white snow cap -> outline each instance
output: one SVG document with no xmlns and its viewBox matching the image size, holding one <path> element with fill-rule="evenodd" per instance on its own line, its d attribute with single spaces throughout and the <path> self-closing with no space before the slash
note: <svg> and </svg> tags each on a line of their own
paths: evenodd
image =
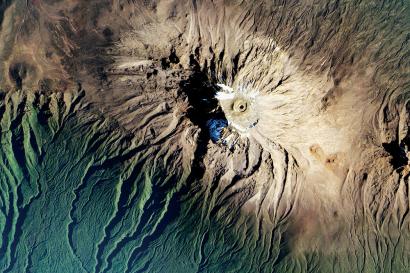
<svg viewBox="0 0 410 273">
<path fill-rule="evenodd" d="M 233 99 L 235 94 L 234 95 L 234 90 L 230 87 L 223 84 L 216 84 L 224 91 L 217 92 L 215 97 L 219 100 L 228 100 Z"/>
</svg>

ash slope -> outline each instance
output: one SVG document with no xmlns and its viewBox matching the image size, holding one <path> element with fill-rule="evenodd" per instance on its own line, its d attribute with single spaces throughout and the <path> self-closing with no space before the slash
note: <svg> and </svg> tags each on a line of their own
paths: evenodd
<svg viewBox="0 0 410 273">
<path fill-rule="evenodd" d="M 2 90 L 1 119 L 1 214 L 0 269 L 4 272 L 407 272 L 409 267 L 408 244 L 408 167 L 409 25 L 409 5 L 402 1 L 375 3 L 368 1 L 261 1 L 257 4 L 249 1 L 6 1 L 2 5 L 0 82 Z M 210 141 L 207 123 L 211 118 L 226 118 L 237 138 L 232 148 Z M 214 98 L 218 82 L 232 87 L 232 99 L 218 102 Z M 233 113 L 237 94 L 249 102 L 249 117 Z"/>
</svg>

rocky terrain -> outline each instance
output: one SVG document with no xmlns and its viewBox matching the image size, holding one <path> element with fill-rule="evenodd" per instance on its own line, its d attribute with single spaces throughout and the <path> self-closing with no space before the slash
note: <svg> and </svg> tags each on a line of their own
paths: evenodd
<svg viewBox="0 0 410 273">
<path fill-rule="evenodd" d="M 0 141 L 0 272 L 67 272 L 160 273 L 231 272 L 410 272 L 409 176 L 410 114 L 410 2 L 402 0 L 377 1 L 365 0 L 187 0 L 2 0 L 0 4 Z"/>
</svg>

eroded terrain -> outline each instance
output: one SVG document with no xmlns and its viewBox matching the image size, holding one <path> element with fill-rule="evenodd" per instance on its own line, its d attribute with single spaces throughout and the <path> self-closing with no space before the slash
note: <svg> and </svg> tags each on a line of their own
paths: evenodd
<svg viewBox="0 0 410 273">
<path fill-rule="evenodd" d="M 190 1 L 168 0 L 153 1 L 7 0 L 0 3 L 0 90 L 1 146 L 0 155 L 0 272 L 7 272 L 389 272 L 409 272 L 409 177 L 410 7 L 407 1 L 325 1 L 321 0 L 303 1 Z"/>
</svg>

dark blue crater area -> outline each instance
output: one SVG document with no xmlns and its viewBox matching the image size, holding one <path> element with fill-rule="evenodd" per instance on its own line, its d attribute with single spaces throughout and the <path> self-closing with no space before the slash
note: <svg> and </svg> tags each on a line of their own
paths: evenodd
<svg viewBox="0 0 410 273">
<path fill-rule="evenodd" d="M 214 143 L 218 142 L 220 140 L 223 128 L 227 127 L 228 125 L 228 123 L 226 119 L 211 119 L 207 121 L 207 126 L 209 130 L 209 134 L 211 139 Z"/>
</svg>

